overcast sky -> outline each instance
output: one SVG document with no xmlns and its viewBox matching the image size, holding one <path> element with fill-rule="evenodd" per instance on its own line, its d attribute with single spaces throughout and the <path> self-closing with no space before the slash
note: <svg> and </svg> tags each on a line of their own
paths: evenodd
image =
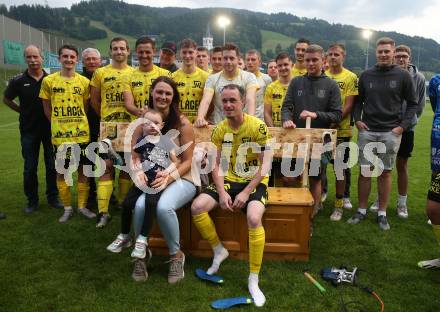
<svg viewBox="0 0 440 312">
<path fill-rule="evenodd" d="M 347 24 L 377 30 L 394 31 L 410 35 L 416 35 L 433 39 L 440 43 L 440 32 L 436 26 L 440 10 L 440 0 L 424 0 L 422 4 L 412 0 L 360 0 L 356 1 L 348 0 L 331 1 L 325 0 L 256 0 L 252 1 L 246 0 L 224 0 L 220 1 L 206 0 L 201 1 L 187 0 L 161 0 L 161 7 L 172 6 L 192 8 L 211 7 L 226 7 L 271 13 L 286 12 L 302 17 L 319 18 L 335 23 Z M 27 0 L 0 0 L 0 3 L 19 5 L 24 3 L 29 4 L 34 3 L 43 4 L 47 3 L 53 7 L 60 7 L 79 2 L 79 0 L 49 0 L 45 1 Z M 158 1 L 144 0 L 123 0 L 127 2 L 152 6 L 157 6 Z M 254 7 L 248 7 L 251 2 Z"/>
</svg>

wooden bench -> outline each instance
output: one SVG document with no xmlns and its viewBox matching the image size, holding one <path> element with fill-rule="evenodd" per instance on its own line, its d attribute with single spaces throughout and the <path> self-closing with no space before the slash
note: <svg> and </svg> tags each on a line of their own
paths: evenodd
<svg viewBox="0 0 440 312">
<path fill-rule="evenodd" d="M 264 259 L 308 261 L 310 253 L 310 220 L 314 202 L 311 194 L 307 186 L 308 180 L 306 174 L 301 188 L 269 187 L 268 192 L 269 196 L 266 211 L 263 218 L 263 224 L 266 234 L 266 240 L 264 254 Z M 210 214 L 215 224 L 219 236 L 225 246 L 229 250 L 231 258 L 248 259 L 248 230 L 245 213 L 239 212 L 233 213 L 219 209 L 214 209 Z M 182 249 L 188 254 L 201 257 L 212 257 L 212 252 L 208 242 L 202 239 L 192 221 L 189 206 L 177 211 L 180 223 L 181 243 Z M 296 143 L 293 147 L 293 156 L 298 150 L 298 143 L 322 143 L 324 135 L 329 135 L 334 144 L 336 140 L 336 130 L 330 129 L 296 129 L 288 130 L 280 128 L 269 128 L 270 135 L 279 143 Z M 101 139 L 110 136 L 113 140 L 114 148 L 118 151 L 124 150 L 123 137 L 128 124 L 101 123 Z M 155 225 L 149 237 L 149 245 L 159 254 L 167 254 L 168 249 L 165 241 L 162 237 L 159 227 Z M 194 129 L 196 144 L 210 141 L 212 127 Z M 312 144 L 305 150 L 306 168 L 310 157 L 318 157 L 318 155 L 312 155 Z M 281 157 L 283 153 L 283 147 L 275 151 L 274 157 Z M 128 146 L 124 147 L 129 150 Z"/>
</svg>

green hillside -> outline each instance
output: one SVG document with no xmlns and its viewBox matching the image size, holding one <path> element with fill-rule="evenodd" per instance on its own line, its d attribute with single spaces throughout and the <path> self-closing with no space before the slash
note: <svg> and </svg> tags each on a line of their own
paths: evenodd
<svg viewBox="0 0 440 312">
<path fill-rule="evenodd" d="M 275 51 L 277 45 L 280 44 L 283 50 L 285 50 L 293 43 L 297 40 L 297 39 L 289 37 L 279 33 L 265 30 L 261 30 L 260 33 L 261 33 L 262 43 L 262 51 L 265 52 L 270 49 L 273 51 Z"/>
<path fill-rule="evenodd" d="M 109 46 L 109 42 L 112 38 L 117 37 L 123 37 L 127 39 L 131 48 L 134 48 L 135 43 L 136 39 L 130 36 L 118 33 L 112 31 L 101 22 L 95 21 L 91 21 L 90 24 L 91 25 L 95 27 L 103 30 L 107 32 L 107 38 L 99 39 L 95 40 L 91 40 L 95 45 L 95 47 L 105 56 L 109 55 L 108 54 Z"/>
</svg>

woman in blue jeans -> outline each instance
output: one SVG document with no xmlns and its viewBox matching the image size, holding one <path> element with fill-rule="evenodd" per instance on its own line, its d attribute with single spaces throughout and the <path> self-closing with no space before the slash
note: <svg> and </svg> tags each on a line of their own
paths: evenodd
<svg viewBox="0 0 440 312">
<path fill-rule="evenodd" d="M 161 171 L 157 173 L 156 178 L 150 186 L 154 188 L 163 189 L 162 194 L 158 202 L 156 209 L 157 220 L 163 235 L 167 242 L 170 256 L 169 265 L 168 283 L 176 283 L 184 277 L 184 266 L 185 256 L 180 249 L 180 236 L 178 219 L 176 214 L 176 210 L 182 207 L 193 199 L 196 193 L 196 188 L 192 182 L 191 177 L 191 166 L 194 147 L 194 144 L 190 144 L 178 157 L 180 162 L 177 165 L 177 173 L 170 174 L 166 171 Z M 179 94 L 175 84 L 169 77 L 161 76 L 154 81 L 151 88 L 149 107 L 161 113 L 165 124 L 162 133 L 166 134 L 169 130 L 176 129 L 179 133 L 176 144 L 179 146 L 183 146 L 188 143 L 194 142 L 194 137 L 193 126 L 185 116 L 179 112 L 178 106 L 179 102 Z M 135 211 L 135 231 L 137 236 L 144 221 L 145 201 L 145 196 L 149 195 L 144 193 L 136 200 Z M 135 261 L 135 266 L 133 274 L 133 279 L 140 275 L 148 276 L 147 274 L 144 261 Z"/>
</svg>

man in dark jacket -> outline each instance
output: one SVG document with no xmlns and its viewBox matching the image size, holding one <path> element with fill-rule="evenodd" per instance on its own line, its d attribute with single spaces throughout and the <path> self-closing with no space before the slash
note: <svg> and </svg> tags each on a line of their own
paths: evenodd
<svg viewBox="0 0 440 312">
<path fill-rule="evenodd" d="M 378 183 L 379 207 L 377 220 L 381 230 L 389 230 L 390 226 L 386 217 L 386 209 L 388 205 L 391 189 L 392 178 L 391 174 L 401 141 L 402 133 L 413 125 L 413 119 L 418 106 L 413 81 L 409 72 L 394 64 L 395 42 L 390 38 L 379 38 L 376 44 L 376 52 L 377 64 L 371 68 L 362 73 L 359 79 L 359 96 L 353 111 L 353 117 L 359 131 L 358 138 L 360 171 L 358 183 L 359 210 L 347 222 L 351 224 L 356 224 L 365 219 L 369 196 L 371 189 L 371 178 L 372 174 L 371 167 L 379 169 Z M 378 161 L 374 160 L 377 155 Z"/>
<path fill-rule="evenodd" d="M 284 128 L 294 128 L 299 127 L 304 128 L 306 119 L 311 117 L 311 128 L 330 128 L 331 124 L 335 124 L 339 123 L 342 117 L 342 108 L 340 90 L 336 82 L 322 73 L 324 61 L 324 51 L 322 47 L 312 44 L 306 49 L 305 56 L 307 75 L 295 77 L 290 83 L 281 110 L 282 123 Z M 311 190 L 315 203 L 314 214 L 321 208 L 321 179 L 320 174 L 317 176 L 310 176 L 310 182 Z M 285 177 L 284 176 L 283 181 L 294 179 Z"/>
<path fill-rule="evenodd" d="M 63 208 L 58 197 L 58 191 L 56 183 L 56 172 L 55 168 L 53 146 L 51 142 L 51 135 L 50 124 L 44 114 L 42 101 L 38 96 L 40 91 L 42 79 L 48 74 L 43 69 L 43 60 L 40 48 L 34 45 L 28 45 L 24 51 L 24 55 L 28 68 L 22 73 L 10 80 L 4 94 L 3 102 L 13 110 L 19 113 L 19 123 L 22 154 L 24 161 L 23 181 L 25 194 L 28 202 L 24 210 L 28 214 L 33 212 L 38 209 L 39 196 L 38 195 L 38 174 L 37 176 L 40 147 L 42 143 L 44 150 L 44 158 L 46 173 L 46 196 L 49 204 L 53 207 L 58 208 Z M 20 105 L 13 100 L 18 97 Z"/>
</svg>

